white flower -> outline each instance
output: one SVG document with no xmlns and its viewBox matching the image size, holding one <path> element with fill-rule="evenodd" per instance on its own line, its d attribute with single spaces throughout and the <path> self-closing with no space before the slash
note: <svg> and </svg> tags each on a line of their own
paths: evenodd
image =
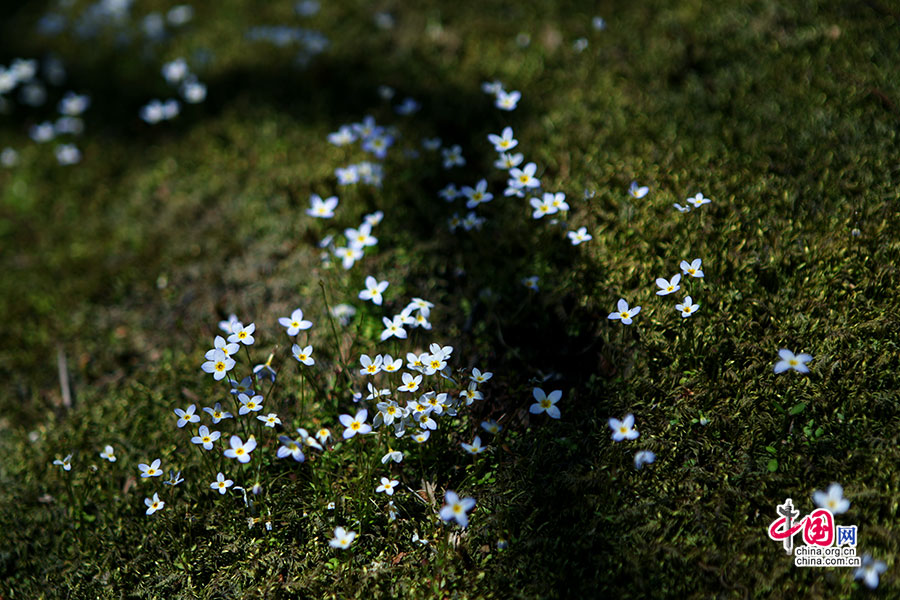
<svg viewBox="0 0 900 600">
<path fill-rule="evenodd" d="M 496 101 L 495 106 L 502 110 L 511 111 L 515 109 L 521 98 L 521 93 L 518 91 L 506 92 L 503 90 L 499 90 L 496 95 Z"/>
<path fill-rule="evenodd" d="M 631 440 L 638 438 L 640 433 L 634 428 L 634 416 L 629 412 L 622 421 L 614 418 L 609 418 L 609 427 L 613 430 L 612 439 L 615 441 L 621 441 L 626 439 Z"/>
<path fill-rule="evenodd" d="M 494 149 L 499 153 L 503 153 L 507 152 L 516 146 L 519 142 L 513 138 L 513 131 L 511 127 L 505 127 L 502 132 L 502 135 L 490 134 L 487 136 L 489 141 L 494 145 Z"/>
<path fill-rule="evenodd" d="M 372 276 L 367 276 L 365 284 L 367 288 L 359 292 L 359 298 L 363 300 L 370 300 L 375 304 L 380 306 L 383 301 L 383 293 L 390 284 L 387 280 L 379 282 Z"/>
<path fill-rule="evenodd" d="M 400 339 L 404 339 L 407 338 L 407 333 L 403 327 L 404 323 L 403 315 L 395 315 L 393 320 L 383 317 L 383 321 L 385 328 L 380 337 L 381 341 L 384 341 L 391 337 L 396 337 Z"/>
<path fill-rule="evenodd" d="M 628 193 L 633 197 L 637 199 L 643 198 L 649 191 L 649 187 L 645 186 L 639 186 L 637 182 L 633 181 L 628 189 Z"/>
<path fill-rule="evenodd" d="M 227 491 L 233 484 L 233 480 L 229 479 L 226 479 L 222 472 L 218 472 L 216 481 L 211 483 L 210 486 L 211 489 L 219 491 L 220 495 L 224 495 Z"/>
<path fill-rule="evenodd" d="M 308 345 L 302 349 L 298 344 L 292 344 L 292 353 L 295 359 L 305 365 L 310 366 L 314 365 L 316 361 L 312 358 L 313 346 Z"/>
<path fill-rule="evenodd" d="M 710 203 L 712 201 L 709 199 L 704 197 L 702 193 L 698 193 L 693 197 L 688 198 L 687 202 L 694 206 L 696 208 L 698 208 L 704 204 Z"/>
<path fill-rule="evenodd" d="M 339 416 L 339 420 L 345 428 L 343 435 L 343 439 L 349 439 L 353 437 L 357 434 L 366 434 L 372 431 L 372 427 L 365 423 L 368 413 L 366 409 L 360 409 L 353 418 L 348 414 L 343 414 Z"/>
<path fill-rule="evenodd" d="M 556 404 L 561 398 L 562 393 L 561 390 L 555 390 L 548 395 L 540 388 L 535 387 L 533 390 L 533 396 L 536 402 L 530 406 L 529 412 L 533 414 L 539 414 L 545 411 L 550 418 L 560 419 L 560 412 Z"/>
<path fill-rule="evenodd" d="M 297 335 L 302 330 L 306 330 L 312 327 L 312 322 L 303 319 L 303 312 L 299 307 L 292 312 L 291 317 L 283 317 L 278 320 L 279 324 L 287 328 L 287 335 L 292 337 Z"/>
<path fill-rule="evenodd" d="M 652 464 L 655 460 L 656 456 L 652 451 L 646 450 L 639 450 L 635 455 L 634 460 L 635 468 L 638 470 L 642 469 L 643 466 L 647 464 Z"/>
<path fill-rule="evenodd" d="M 863 583 L 870 589 L 876 589 L 879 583 L 879 575 L 887 570 L 887 564 L 883 561 L 875 561 L 870 554 L 866 554 L 862 557 L 861 566 L 856 569 L 854 573 L 854 579 L 863 579 Z"/>
<path fill-rule="evenodd" d="M 150 515 L 157 511 L 162 509 L 165 505 L 165 502 L 158 497 L 158 493 L 154 493 L 153 498 L 145 498 L 144 502 L 147 507 L 146 515 Z"/>
<path fill-rule="evenodd" d="M 660 289 L 655 293 L 661 296 L 673 293 L 680 289 L 679 283 L 681 278 L 681 274 L 676 274 L 669 280 L 661 278 L 656 278 L 656 284 Z"/>
<path fill-rule="evenodd" d="M 834 514 L 841 514 L 846 512 L 850 506 L 849 500 L 843 498 L 843 490 L 842 486 L 836 483 L 832 483 L 826 492 L 819 490 L 813 493 L 812 498 L 817 507 L 827 509 Z"/>
<path fill-rule="evenodd" d="M 446 504 L 440 509 L 440 517 L 445 521 L 455 520 L 462 528 L 468 525 L 468 513 L 475 507 L 475 500 L 470 497 L 460 499 L 454 491 L 447 490 L 445 497 Z"/>
<path fill-rule="evenodd" d="M 381 477 L 381 484 L 375 489 L 376 493 L 385 493 L 390 496 L 392 496 L 394 492 L 394 488 L 399 484 L 399 480 L 393 480 L 386 477 Z"/>
<path fill-rule="evenodd" d="M 681 312 L 682 318 L 690 317 L 693 313 L 697 311 L 700 305 L 692 303 L 692 299 L 691 296 L 686 296 L 682 304 L 676 304 L 675 309 Z"/>
<path fill-rule="evenodd" d="M 326 219 L 334 217 L 334 211 L 339 202 L 337 197 L 333 196 L 323 200 L 318 194 L 312 194 L 310 198 L 311 206 L 306 212 L 307 215 L 317 218 L 326 218 Z"/>
<path fill-rule="evenodd" d="M 809 369 L 805 364 L 813 359 L 811 355 L 803 353 L 796 355 L 788 349 L 781 349 L 778 353 L 781 360 L 776 363 L 774 370 L 776 374 L 781 373 L 789 369 L 793 369 L 801 373 L 808 373 Z"/>
<path fill-rule="evenodd" d="M 339 549 L 345 549 L 349 547 L 357 535 L 356 532 L 346 530 L 342 527 L 338 526 L 334 532 L 334 538 L 329 541 L 331 547 Z"/>
<path fill-rule="evenodd" d="M 486 447 L 482 446 L 480 436 L 476 436 L 471 444 L 465 443 L 466 442 L 461 443 L 462 448 L 467 452 L 474 455 L 480 454 L 486 450 Z"/>
<path fill-rule="evenodd" d="M 624 299 L 620 299 L 617 305 L 618 311 L 609 314 L 607 319 L 614 320 L 621 320 L 622 323 L 626 325 L 631 324 L 634 317 L 641 311 L 641 306 L 630 308 L 626 300 Z"/>
<path fill-rule="evenodd" d="M 698 258 L 689 263 L 683 260 L 680 264 L 680 267 L 684 273 L 692 276 L 698 278 L 704 278 L 704 273 L 700 268 L 702 264 L 702 260 Z"/>
<path fill-rule="evenodd" d="M 230 444 L 231 448 L 225 450 L 224 455 L 229 458 L 237 458 L 239 462 L 246 463 L 250 461 L 250 453 L 256 448 L 257 444 L 255 437 L 251 435 L 246 442 L 242 442 L 241 438 L 236 435 L 232 435 L 230 439 Z"/>
<path fill-rule="evenodd" d="M 106 459 L 110 462 L 116 462 L 117 458 L 114 454 L 114 448 L 110 445 L 106 445 L 103 452 L 100 453 L 100 457 Z"/>
<path fill-rule="evenodd" d="M 584 242 L 591 240 L 592 236 L 588 233 L 586 227 L 582 227 L 575 231 L 569 231 L 567 235 L 571 241 L 572 245 L 578 245 Z"/>
</svg>

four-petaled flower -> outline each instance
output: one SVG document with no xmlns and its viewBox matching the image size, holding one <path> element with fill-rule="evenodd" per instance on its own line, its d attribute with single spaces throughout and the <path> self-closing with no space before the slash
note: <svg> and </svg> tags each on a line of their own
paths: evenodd
<svg viewBox="0 0 900 600">
<path fill-rule="evenodd" d="M 649 187 L 645 186 L 639 186 L 636 181 L 632 181 L 629 187 L 628 192 L 631 196 L 637 199 L 643 198 L 649 191 Z"/>
<path fill-rule="evenodd" d="M 195 404 L 191 404 L 185 411 L 179 408 L 174 409 L 174 413 L 178 416 L 177 427 L 182 428 L 188 423 L 200 422 L 200 415 L 195 414 L 196 406 Z"/>
<path fill-rule="evenodd" d="M 621 441 L 626 439 L 631 440 L 638 438 L 640 433 L 634 428 L 634 416 L 628 413 L 623 420 L 612 418 L 609 419 L 609 427 L 613 430 L 612 439 L 615 441 Z"/>
<path fill-rule="evenodd" d="M 301 445 L 287 436 L 282 435 L 278 437 L 282 445 L 277 449 L 277 458 L 284 458 L 288 456 L 293 457 L 295 461 L 302 462 L 305 460 L 305 456 L 302 451 Z"/>
<path fill-rule="evenodd" d="M 540 388 L 535 387 L 533 390 L 533 396 L 536 402 L 530 406 L 529 412 L 533 414 L 539 414 L 545 411 L 550 418 L 560 419 L 560 412 L 556 404 L 561 398 L 562 393 L 561 390 L 555 390 L 548 395 Z"/>
<path fill-rule="evenodd" d="M 211 489 L 216 490 L 223 496 L 227 491 L 233 484 L 233 480 L 229 479 L 226 479 L 222 472 L 217 473 L 217 480 L 211 483 L 210 486 Z"/>
<path fill-rule="evenodd" d="M 460 499 L 458 495 L 453 491 L 447 490 L 445 497 L 446 504 L 440 509 L 440 517 L 445 521 L 455 520 L 462 528 L 468 526 L 468 512 L 474 508 L 475 504 L 475 500 L 470 497 Z"/>
<path fill-rule="evenodd" d="M 684 273 L 692 276 L 698 278 L 704 278 L 704 273 L 700 268 L 702 264 L 702 260 L 698 258 L 689 263 L 685 259 L 680 263 L 680 267 Z"/>
<path fill-rule="evenodd" d="M 462 448 L 467 452 L 474 455 L 479 454 L 485 451 L 486 447 L 482 445 L 480 436 L 476 436 L 471 444 L 465 442 L 461 443 Z M 555 406 L 551 406 L 551 408 L 555 409 Z"/>
<path fill-rule="evenodd" d="M 232 334 L 229 336 L 228 341 L 234 343 L 241 343 L 248 346 L 253 344 L 255 340 L 252 334 L 255 332 L 255 324 L 251 323 L 245 327 L 241 327 L 239 323 L 234 326 Z"/>
<path fill-rule="evenodd" d="M 111 462 L 116 462 L 117 458 L 114 454 L 114 448 L 110 445 L 106 445 L 103 452 L 100 453 L 100 457 L 105 459 Z"/>
<path fill-rule="evenodd" d="M 381 477 L 381 484 L 375 489 L 376 493 L 382 492 L 390 496 L 392 496 L 394 492 L 394 488 L 400 483 L 399 480 L 393 480 L 386 477 Z"/>
<path fill-rule="evenodd" d="M 292 349 L 292 353 L 295 359 L 305 365 L 310 366 L 315 364 L 315 361 L 312 357 L 313 348 L 310 344 L 303 348 L 296 344 L 293 344 Z"/>
<path fill-rule="evenodd" d="M 141 478 L 157 477 L 163 475 L 162 470 L 160 467 L 161 463 L 161 459 L 156 459 L 149 465 L 142 463 L 137 466 L 141 472 Z"/>
<path fill-rule="evenodd" d="M 680 311 L 682 318 L 690 317 L 693 313 L 697 311 L 699 307 L 699 304 L 692 303 L 692 299 L 691 296 L 686 296 L 682 304 L 676 304 L 676 310 Z"/>
<path fill-rule="evenodd" d="M 681 278 L 681 274 L 676 274 L 669 280 L 662 278 L 656 278 L 656 284 L 660 289 L 655 293 L 661 296 L 670 294 L 679 290 L 680 288 L 679 282 Z"/>
<path fill-rule="evenodd" d="M 584 242 L 591 240 L 592 236 L 588 233 L 586 227 L 581 227 L 575 231 L 568 231 L 567 236 L 570 240 L 572 245 L 578 245 Z"/>
<path fill-rule="evenodd" d="M 379 282 L 372 276 L 367 276 L 365 284 L 367 288 L 359 292 L 359 298 L 363 300 L 370 300 L 375 304 L 380 306 L 383 301 L 383 293 L 390 284 L 387 280 Z"/>
<path fill-rule="evenodd" d="M 333 196 L 323 200 L 318 194 L 312 194 L 310 198 L 311 204 L 310 208 L 306 212 L 307 215 L 318 218 L 332 218 L 334 215 L 334 210 L 337 206 L 339 201 L 337 197 Z"/>
<path fill-rule="evenodd" d="M 814 358 L 811 355 L 803 353 L 796 355 L 788 349 L 781 349 L 778 353 L 781 360 L 775 364 L 774 371 L 776 374 L 781 373 L 789 369 L 793 369 L 801 373 L 808 373 L 809 369 L 805 364 Z"/>
<path fill-rule="evenodd" d="M 144 502 L 147 507 L 146 515 L 150 515 L 157 511 L 162 509 L 165 505 L 165 502 L 160 499 L 158 493 L 154 493 L 153 498 L 145 498 Z"/>
<path fill-rule="evenodd" d="M 287 328 L 287 335 L 292 337 L 297 335 L 299 331 L 308 329 L 312 327 L 312 322 L 303 319 L 303 314 L 302 310 L 298 308 L 293 311 L 290 317 L 283 317 L 278 320 L 279 324 Z"/>
<path fill-rule="evenodd" d="M 215 380 L 218 381 L 224 378 L 228 372 L 235 366 L 235 361 L 226 355 L 223 350 L 215 350 L 212 356 L 207 361 L 203 363 L 201 367 L 204 372 L 213 374 Z"/>
<path fill-rule="evenodd" d="M 870 554 L 866 554 L 862 557 L 861 566 L 856 569 L 854 573 L 854 579 L 862 579 L 864 584 L 871 589 L 877 588 L 879 581 L 879 575 L 888 569 L 885 561 L 875 560 Z"/>
<path fill-rule="evenodd" d="M 334 529 L 334 538 L 329 541 L 331 547 L 339 549 L 345 549 L 349 547 L 357 535 L 356 532 L 346 530 L 345 528 L 339 526 Z"/>
<path fill-rule="evenodd" d="M 65 458 L 61 459 L 55 459 L 52 464 L 61 466 L 63 470 L 67 471 L 71 471 L 71 464 L 72 454 L 68 454 Z"/>
<path fill-rule="evenodd" d="M 709 199 L 704 197 L 702 193 L 698 193 L 693 197 L 689 197 L 686 201 L 696 208 L 698 208 L 704 204 L 710 203 L 712 201 Z"/>
<path fill-rule="evenodd" d="M 210 432 L 206 425 L 200 425 L 197 436 L 192 437 L 191 441 L 195 444 L 202 445 L 205 450 L 212 450 L 214 442 L 218 440 L 221 436 L 221 433 L 217 431 Z"/>
<path fill-rule="evenodd" d="M 618 311 L 609 314 L 607 319 L 616 320 L 621 320 L 622 323 L 627 325 L 632 323 L 633 318 L 641 311 L 641 306 L 630 308 L 627 302 L 624 298 L 620 298 L 617 305 Z"/>
<path fill-rule="evenodd" d="M 372 431 L 371 426 L 365 423 L 368 413 L 366 409 L 360 409 L 353 418 L 348 414 L 343 414 L 339 416 L 339 420 L 344 427 L 343 438 L 347 439 L 351 438 L 357 434 L 366 434 Z"/>
<path fill-rule="evenodd" d="M 813 493 L 812 498 L 817 507 L 828 509 L 834 514 L 840 514 L 845 513 L 849 508 L 851 502 L 843 497 L 843 490 L 842 486 L 836 483 L 832 483 L 828 488 L 827 492 L 819 490 Z"/>
<path fill-rule="evenodd" d="M 243 442 L 240 437 L 236 435 L 232 435 L 230 439 L 230 444 L 231 448 L 225 450 L 224 455 L 229 458 L 236 458 L 240 463 L 245 463 L 249 462 L 251 458 L 250 453 L 256 448 L 257 444 L 255 437 L 252 434 L 247 441 Z"/>
</svg>

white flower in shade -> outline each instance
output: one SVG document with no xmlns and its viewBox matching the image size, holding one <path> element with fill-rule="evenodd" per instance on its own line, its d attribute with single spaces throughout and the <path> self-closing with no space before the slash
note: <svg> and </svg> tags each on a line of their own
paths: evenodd
<svg viewBox="0 0 900 600">
<path fill-rule="evenodd" d="M 304 428 L 299 428 L 295 431 L 297 431 L 300 441 L 304 444 L 319 450 L 323 450 L 322 446 L 316 438 L 309 434 Z"/>
<path fill-rule="evenodd" d="M 276 454 L 278 458 L 284 458 L 288 456 L 293 457 L 295 461 L 300 462 L 305 461 L 305 456 L 300 445 L 298 443 L 287 436 L 282 435 L 278 437 L 282 445 L 277 450 Z"/>
<path fill-rule="evenodd" d="M 682 318 L 686 318 L 691 316 L 695 312 L 699 309 L 699 304 L 693 303 L 691 296 L 686 296 L 682 304 L 676 304 L 675 308 L 681 313 Z"/>
<path fill-rule="evenodd" d="M 443 162 L 443 169 L 449 169 L 458 166 L 464 166 L 466 163 L 465 159 L 462 155 L 462 151 L 460 145 L 455 145 L 441 150 Z"/>
<path fill-rule="evenodd" d="M 382 464 L 386 464 L 391 461 L 398 463 L 402 462 L 403 458 L 403 453 L 389 448 L 388 451 L 381 459 Z"/>
<path fill-rule="evenodd" d="M 693 277 L 698 278 L 703 278 L 705 273 L 701 270 L 702 260 L 698 258 L 689 263 L 684 260 L 680 263 L 680 267 L 684 273 Z"/>
<path fill-rule="evenodd" d="M 74 144 L 60 144 L 55 149 L 55 154 L 59 164 L 65 166 L 77 164 L 81 159 L 81 152 Z"/>
<path fill-rule="evenodd" d="M 313 348 L 310 344 L 302 348 L 297 344 L 292 344 L 292 354 L 296 360 L 305 365 L 310 366 L 314 365 L 315 361 L 312 357 Z"/>
<path fill-rule="evenodd" d="M 370 300 L 375 304 L 380 306 L 383 301 L 383 293 L 390 284 L 387 280 L 379 282 L 372 276 L 367 276 L 365 284 L 366 288 L 359 292 L 359 298 L 363 300 Z"/>
<path fill-rule="evenodd" d="M 137 466 L 141 472 L 141 478 L 158 477 L 164 473 L 160 467 L 161 463 L 161 459 L 156 459 L 149 465 L 141 463 Z"/>
<path fill-rule="evenodd" d="M 466 442 L 461 443 L 462 448 L 467 452 L 474 455 L 480 454 L 486 450 L 486 446 L 482 446 L 480 436 L 476 436 L 471 444 L 465 443 Z"/>
<path fill-rule="evenodd" d="M 357 535 L 356 532 L 346 530 L 345 528 L 339 526 L 334 529 L 334 537 L 329 542 L 331 547 L 339 549 L 345 549 L 349 547 Z"/>
<path fill-rule="evenodd" d="M 516 167 L 522 163 L 524 159 L 523 153 L 504 153 L 499 155 L 498 159 L 494 163 L 495 167 L 502 170 L 507 170 Z"/>
<path fill-rule="evenodd" d="M 479 204 L 488 202 L 493 199 L 493 195 L 487 191 L 487 183 L 486 179 L 481 179 L 474 188 L 465 185 L 461 190 L 462 195 L 467 198 L 466 206 L 471 209 L 476 208 Z"/>
<path fill-rule="evenodd" d="M 584 242 L 591 240 L 592 236 L 588 233 L 586 227 L 581 227 L 575 231 L 568 231 L 567 236 L 570 240 L 572 245 L 578 245 Z"/>
<path fill-rule="evenodd" d="M 501 89 L 497 92 L 495 106 L 502 110 L 511 111 L 515 109 L 521 98 L 521 93 L 518 91 L 507 92 Z"/>
<path fill-rule="evenodd" d="M 673 205 L 679 212 L 684 213 L 690 212 L 690 210 L 691 210 L 689 206 L 681 206 L 681 205 L 677 203 L 673 203 Z"/>
<path fill-rule="evenodd" d="M 629 195 L 637 199 L 643 198 L 649 191 L 649 187 L 645 186 L 639 186 L 637 182 L 633 181 L 630 185 L 628 191 Z"/>
<path fill-rule="evenodd" d="M 513 136 L 513 131 L 511 127 L 505 127 L 503 130 L 501 135 L 491 134 L 487 136 L 489 141 L 494 145 L 494 149 L 499 153 L 503 153 L 507 152 L 516 146 L 518 142 Z"/>
<path fill-rule="evenodd" d="M 473 368 L 471 373 L 469 377 L 474 382 L 479 384 L 487 381 L 491 379 L 494 373 L 490 372 L 482 372 L 477 368 Z"/>
<path fill-rule="evenodd" d="M 338 205 L 339 201 L 337 197 L 333 196 L 323 200 L 318 194 L 312 194 L 310 198 L 310 207 L 306 212 L 307 215 L 318 218 L 330 218 L 334 217 L 334 211 Z"/>
<path fill-rule="evenodd" d="M 467 497 L 462 499 L 453 491 L 447 490 L 445 497 L 445 503 L 440 512 L 441 519 L 448 522 L 454 520 L 462 527 L 468 526 L 468 514 L 474 507 L 476 502 L 473 498 Z"/>
<path fill-rule="evenodd" d="M 61 466 L 63 470 L 67 471 L 71 471 L 71 460 L 73 456 L 72 454 L 68 454 L 65 458 L 61 459 L 55 459 L 52 464 Z"/>
<path fill-rule="evenodd" d="M 207 93 L 207 86 L 203 83 L 195 80 L 191 80 L 184 83 L 181 87 L 181 93 L 186 102 L 193 104 L 197 104 L 202 102 L 206 99 Z"/>
<path fill-rule="evenodd" d="M 879 575 L 887 570 L 886 562 L 880 560 L 876 561 L 870 554 L 866 554 L 862 557 L 861 566 L 856 569 L 854 573 L 854 579 L 862 579 L 864 584 L 871 589 L 877 588 L 879 583 Z"/>
<path fill-rule="evenodd" d="M 647 464 L 652 464 L 655 460 L 656 456 L 652 451 L 646 450 L 639 450 L 635 455 L 634 460 L 635 468 L 638 470 L 642 469 L 643 466 Z"/>
<path fill-rule="evenodd" d="M 521 282 L 524 286 L 531 290 L 536 292 L 539 291 L 538 280 L 539 282 L 539 276 L 531 276 L 522 279 Z"/>
<path fill-rule="evenodd" d="M 188 423 L 200 422 L 200 417 L 197 413 L 195 415 L 196 405 L 192 404 L 185 410 L 178 408 L 174 409 L 174 413 L 178 416 L 178 420 L 176 424 L 178 428 L 183 428 Z"/>
<path fill-rule="evenodd" d="M 114 448 L 110 445 L 105 445 L 103 452 L 100 453 L 100 457 L 105 459 L 111 462 L 116 462 L 117 458 L 114 454 Z"/>
<path fill-rule="evenodd" d="M 687 202 L 694 206 L 696 208 L 698 208 L 704 204 L 710 203 L 712 201 L 709 199 L 704 197 L 702 193 L 698 193 L 693 197 L 688 198 Z"/>
<path fill-rule="evenodd" d="M 529 162 L 521 169 L 514 167 L 508 171 L 510 177 L 508 185 L 515 188 L 535 188 L 540 187 L 540 180 L 534 176 L 536 172 L 537 167 L 534 162 Z"/>
<path fill-rule="evenodd" d="M 502 431 L 503 427 L 493 420 L 489 420 L 481 423 L 481 427 L 487 432 L 495 435 Z"/>
<path fill-rule="evenodd" d="M 312 322 L 304 319 L 302 310 L 298 308 L 293 311 L 290 317 L 283 317 L 278 320 L 279 324 L 287 328 L 287 335 L 292 337 L 297 335 L 300 331 L 310 329 L 312 326 Z"/>
<path fill-rule="evenodd" d="M 222 472 L 217 473 L 217 480 L 211 483 L 210 488 L 217 491 L 223 496 L 227 491 L 234 483 L 232 479 L 226 479 Z"/>
<path fill-rule="evenodd" d="M 638 438 L 640 433 L 634 428 L 634 416 L 629 413 L 621 421 L 614 418 L 609 418 L 609 425 L 613 432 L 612 437 L 613 441 L 621 441 L 626 439 L 631 440 Z"/>
<path fill-rule="evenodd" d="M 632 323 L 633 318 L 641 311 L 641 306 L 630 308 L 626 300 L 624 299 L 620 299 L 617 305 L 618 311 L 609 314 L 607 319 L 614 320 L 621 320 L 622 323 L 627 325 Z"/>
<path fill-rule="evenodd" d="M 236 435 L 232 435 L 230 439 L 230 444 L 231 448 L 225 450 L 224 455 L 229 458 L 236 458 L 239 462 L 244 463 L 249 462 L 251 458 L 250 453 L 256 448 L 257 444 L 255 437 L 252 434 L 247 441 L 243 442 L 240 437 Z"/>
<path fill-rule="evenodd" d="M 216 441 L 221 437 L 221 433 L 217 431 L 210 432 L 206 425 L 200 425 L 197 436 L 192 437 L 191 441 L 195 444 L 202 445 L 205 450 L 212 450 L 215 441 Z"/>
<path fill-rule="evenodd" d="M 809 369 L 805 364 L 813 359 L 811 355 L 803 353 L 796 355 L 788 349 L 781 349 L 778 353 L 781 360 L 775 364 L 774 371 L 776 374 L 781 373 L 787 370 L 792 369 L 802 373 L 808 373 Z"/>
<path fill-rule="evenodd" d="M 550 418 L 559 419 L 561 415 L 556 403 L 560 400 L 562 394 L 561 390 L 555 390 L 548 395 L 540 388 L 535 387 L 533 390 L 533 396 L 536 402 L 530 406 L 529 412 L 533 414 L 539 414 L 545 411 Z"/>
<path fill-rule="evenodd" d="M 392 496 L 394 492 L 394 488 L 400 483 L 399 480 L 393 480 L 386 477 L 380 477 L 381 484 L 375 489 L 376 493 L 380 493 L 382 492 L 390 496 Z"/>
<path fill-rule="evenodd" d="M 681 274 L 676 274 L 669 280 L 662 278 L 656 278 L 656 284 L 660 289 L 655 293 L 661 296 L 673 293 L 680 289 Z"/>
<path fill-rule="evenodd" d="M 343 414 L 339 416 L 339 420 L 345 428 L 343 435 L 343 439 L 349 439 L 358 434 L 366 434 L 372 431 L 371 426 L 365 423 L 368 413 L 366 409 L 360 409 L 353 418 L 348 414 Z"/>
<path fill-rule="evenodd" d="M 826 492 L 820 490 L 816 491 L 812 494 L 812 498 L 817 507 L 827 509 L 834 514 L 841 514 L 846 512 L 850 506 L 850 502 L 843 497 L 843 490 L 842 486 L 836 483 L 832 483 Z"/>
<path fill-rule="evenodd" d="M 145 498 L 144 502 L 147 507 L 146 515 L 150 515 L 157 511 L 162 509 L 166 503 L 159 498 L 158 493 L 154 493 L 153 498 Z"/>
<path fill-rule="evenodd" d="M 501 91 L 503 90 L 503 84 L 500 80 L 496 80 L 489 82 L 484 82 L 481 84 L 481 88 L 484 93 L 495 96 Z"/>
</svg>

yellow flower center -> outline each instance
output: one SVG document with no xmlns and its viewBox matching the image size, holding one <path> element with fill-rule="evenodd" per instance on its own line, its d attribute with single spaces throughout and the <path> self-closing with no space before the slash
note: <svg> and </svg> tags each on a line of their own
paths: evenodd
<svg viewBox="0 0 900 600">
<path fill-rule="evenodd" d="M 217 362 L 215 365 L 215 370 L 218 371 L 224 371 L 225 369 L 225 363 L 223 362 Z"/>
<path fill-rule="evenodd" d="M 361 426 L 362 425 L 358 422 L 354 421 L 355 422 L 351 423 L 351 429 L 355 430 L 359 430 Z"/>
<path fill-rule="evenodd" d="M 245 451 L 243 447 L 238 447 L 240 448 L 235 449 L 235 454 L 239 456 L 245 454 Z"/>
</svg>

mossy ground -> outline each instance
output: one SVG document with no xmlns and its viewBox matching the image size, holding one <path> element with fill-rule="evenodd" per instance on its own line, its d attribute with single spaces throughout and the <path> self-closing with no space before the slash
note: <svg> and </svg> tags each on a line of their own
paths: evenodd
<svg viewBox="0 0 900 600">
<path fill-rule="evenodd" d="M 306 22 L 295 17 L 291 3 L 197 2 L 194 23 L 151 56 L 101 40 L 91 44 L 65 37 L 48 42 L 30 33 L 42 3 L 33 3 L 2 20 L 1 57 L 39 56 L 52 46 L 70 66 L 69 87 L 92 93 L 81 165 L 59 168 L 49 147 L 28 142 L 23 125 L 43 119 L 39 110 L 3 117 L 4 143 L 21 149 L 21 165 L 0 173 L 0 312 L 7 326 L 0 354 L 0 531 L 0 595 L 6 598 L 97 597 L 523 597 L 861 597 L 867 594 L 848 569 L 797 569 L 764 531 L 786 496 L 808 512 L 811 492 L 840 481 L 852 505 L 837 523 L 859 525 L 859 549 L 888 562 L 877 596 L 896 597 L 900 492 L 900 247 L 898 222 L 900 87 L 897 13 L 887 2 L 660 2 L 608 2 L 596 8 L 573 2 L 386 3 L 330 2 Z M 239 496 L 223 500 L 206 489 L 204 466 L 172 425 L 172 407 L 207 400 L 213 386 L 198 366 L 219 321 L 231 312 L 258 323 L 260 352 L 284 341 L 275 320 L 299 305 L 317 324 L 312 340 L 325 363 L 375 348 L 382 311 L 364 306 L 337 346 L 326 324 L 322 280 L 332 302 L 354 301 L 366 273 L 390 280 L 394 302 L 420 295 L 436 303 L 433 332 L 414 341 L 453 344 L 457 366 L 480 366 L 496 373 L 475 416 L 501 418 L 507 430 L 477 461 L 459 452 L 481 419 L 470 418 L 435 439 L 398 471 L 412 489 L 457 489 L 479 500 L 469 529 L 451 544 L 430 516 L 434 503 L 409 493 L 396 498 L 401 517 L 392 524 L 370 503 L 359 474 L 378 450 L 375 440 L 335 449 L 298 469 L 284 463 L 268 464 L 261 476 L 274 528 L 249 527 Z M 496 196 L 502 188 L 485 135 L 513 125 L 526 159 L 538 163 L 544 189 L 567 193 L 571 226 L 587 226 L 594 240 L 572 248 L 559 228 L 529 219 L 523 200 L 498 198 L 484 211 L 489 220 L 481 233 L 450 235 L 439 187 L 490 177 Z M 327 144 L 327 133 L 369 114 L 400 127 L 405 144 L 433 134 L 463 146 L 467 167 L 447 173 L 434 158 L 388 158 L 383 189 L 336 187 L 332 170 L 364 155 Z M 336 227 L 355 226 L 366 212 L 383 209 L 378 251 L 348 273 L 322 267 L 315 244 L 329 228 L 304 216 L 310 193 L 341 196 Z M 158 65 L 202 47 L 213 57 L 202 73 L 210 100 L 153 129 L 135 117 L 143 102 L 167 93 Z M 249 25 L 298 24 L 324 31 L 332 46 L 300 69 L 291 53 L 244 39 Z M 155 519 L 144 517 L 136 464 L 156 456 L 183 469 L 186 479 Z M 317 393 L 297 423 L 335 425 L 337 413 L 350 409 L 337 372 L 325 369 L 310 382 Z M 683 283 L 701 310 L 683 321 L 652 283 L 701 256 L 706 278 Z M 559 423 L 527 414 L 531 386 L 545 376 L 564 392 Z M 502 114 L 478 88 L 495 77 L 524 95 L 518 110 Z M 771 373 L 782 347 L 814 354 L 810 376 Z M 398 118 L 376 95 L 383 83 L 423 103 L 421 114 Z M 635 413 L 640 440 L 616 445 L 610 439 L 607 418 Z M 334 526 L 358 521 L 361 535 L 347 554 L 325 544 Z M 645 308 L 630 328 L 606 320 L 620 296 Z M 75 407 L 61 406 L 56 353 L 67 356 Z M 671 207 L 699 191 L 714 201 L 687 215 Z M 631 459 L 639 447 L 654 450 L 658 462 L 636 472 Z M 102 465 L 96 453 L 108 442 L 118 447 L 119 463 Z M 383 31 L 372 23 L 377 10 L 391 10 L 396 27 Z M 633 178 L 652 189 L 641 201 L 624 194 Z M 289 374 L 282 385 L 285 402 L 297 397 L 300 381 Z M 64 475 L 51 461 L 75 451 L 74 471 Z M 518 280 L 539 274 L 541 291 L 529 294 Z M 590 28 L 595 12 L 609 22 L 603 32 Z M 69 479 L 79 508 L 72 511 L 65 480 Z M 431 540 L 427 547 L 410 541 L 414 531 Z"/>
</svg>

